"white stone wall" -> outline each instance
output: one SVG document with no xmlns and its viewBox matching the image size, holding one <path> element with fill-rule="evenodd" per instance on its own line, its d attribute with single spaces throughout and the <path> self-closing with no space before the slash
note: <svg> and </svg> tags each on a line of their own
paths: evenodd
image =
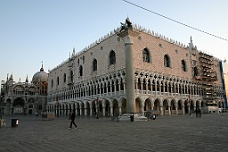
<svg viewBox="0 0 228 152">
<path fill-rule="evenodd" d="M 191 74 L 190 55 L 188 50 L 179 46 L 170 43 L 166 41 L 156 37 L 154 37 L 145 33 L 141 33 L 139 36 L 142 38 L 139 41 L 139 37 L 134 38 L 134 66 L 135 68 L 149 71 L 155 71 L 158 73 L 160 73 L 168 75 L 172 75 L 190 79 L 191 78 Z M 152 59 L 152 62 L 150 63 L 143 62 L 142 57 L 142 51 L 145 47 L 146 48 L 150 51 Z M 171 59 L 171 68 L 168 68 L 164 66 L 164 57 L 167 53 Z M 187 71 L 187 72 L 182 71 L 181 66 L 181 60 L 183 59 L 186 61 L 188 70 Z M 160 43 L 162 46 L 161 48 L 159 45 Z M 176 53 L 176 50 L 178 50 L 178 53 Z"/>
<path fill-rule="evenodd" d="M 74 70 L 74 83 L 76 83 L 87 80 L 91 79 L 92 77 L 96 77 L 102 75 L 125 68 L 125 58 L 124 47 L 124 43 L 122 39 L 118 39 L 118 35 L 114 35 L 109 38 L 88 50 L 84 52 L 77 56 L 72 57 L 74 60 L 73 68 Z M 68 80 L 64 84 L 63 79 L 64 73 L 66 73 L 68 79 L 69 72 L 69 68 L 68 66 L 70 61 L 69 60 L 57 68 L 54 69 L 49 72 L 49 76 L 48 81 L 49 85 L 48 88 L 48 92 L 51 92 L 59 89 L 68 88 L 67 84 Z M 116 54 L 116 64 L 114 65 L 109 65 L 109 55 L 111 50 L 113 50 Z M 95 58 L 97 61 L 97 71 L 93 72 L 92 67 L 92 63 Z M 79 68 L 82 64 L 83 68 L 83 77 L 79 77 Z M 59 77 L 60 81 L 59 85 L 57 85 L 57 77 Z M 51 86 L 51 82 L 53 79 L 53 87 Z M 84 57 L 84 63 L 83 60 L 83 55 Z M 78 62 L 79 59 L 79 64 Z"/>
<path fill-rule="evenodd" d="M 113 73 L 122 69 L 125 70 L 125 55 L 124 44 L 123 40 L 115 34 L 112 35 L 102 39 L 103 40 L 96 41 L 97 43 L 82 51 L 77 54 L 73 54 L 70 61 L 69 59 L 49 72 L 48 84 L 48 96 L 52 98 L 52 102 L 56 100 L 55 96 L 63 96 L 64 93 L 74 94 L 74 91 L 79 88 L 70 89 L 68 85 L 68 78 L 70 70 L 68 69 L 73 69 L 74 73 L 74 86 L 78 86 L 79 83 L 86 85 L 94 80 L 96 81 L 102 81 L 108 84 L 108 83 L 105 79 L 109 76 L 114 76 Z M 185 86 L 185 82 L 190 85 L 187 87 L 196 87 L 195 89 L 191 88 L 191 92 L 195 90 L 200 93 L 196 100 L 202 100 L 202 88 L 197 84 L 198 82 L 193 80 L 193 74 L 191 62 L 191 55 L 187 47 L 173 40 L 162 37 L 155 34 L 149 34 L 141 31 L 138 37 L 133 38 L 133 52 L 134 68 L 139 74 L 142 73 L 141 79 L 147 79 L 147 73 L 154 74 L 159 77 L 160 81 L 164 81 L 160 79 L 164 77 L 168 80 L 167 83 L 169 83 L 169 80 L 176 85 L 181 85 Z M 144 48 L 148 49 L 151 55 L 152 62 L 150 63 L 143 62 L 142 52 Z M 116 64 L 109 66 L 109 54 L 112 49 L 116 54 Z M 218 90 L 220 90 L 219 86 L 221 86 L 221 79 L 220 75 L 219 66 L 214 66 L 215 70 L 218 76 L 218 81 L 214 82 L 218 86 Z M 164 55 L 168 54 L 171 60 L 171 68 L 165 67 L 164 64 Z M 187 66 L 187 70 L 185 73 L 181 68 L 181 60 L 185 59 Z M 93 72 L 92 69 L 92 65 L 93 59 L 97 59 L 97 71 Z M 83 65 L 83 76 L 79 78 L 79 67 Z M 185 100 L 188 96 L 189 92 L 188 91 L 184 92 L 182 90 L 182 94 L 185 93 L 185 94 L 181 100 Z M 63 82 L 64 72 L 67 76 L 66 82 Z M 61 82 L 57 85 L 57 77 L 59 77 Z M 218 60 L 214 60 L 215 65 L 217 65 Z M 161 95 L 165 98 L 163 93 L 155 95 Z M 54 83 L 52 87 L 51 83 L 52 79 Z M 88 86 L 86 86 L 82 89 L 88 89 Z M 86 92 L 84 97 L 87 97 Z M 68 66 L 72 64 L 71 68 Z M 102 85 L 102 82 L 98 83 Z M 112 80 L 110 78 L 108 81 Z"/>
</svg>

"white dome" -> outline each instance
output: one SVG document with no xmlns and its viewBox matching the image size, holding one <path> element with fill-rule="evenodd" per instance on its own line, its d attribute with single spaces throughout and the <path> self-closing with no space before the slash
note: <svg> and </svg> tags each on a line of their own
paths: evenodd
<svg viewBox="0 0 228 152">
<path fill-rule="evenodd" d="M 32 79 L 32 82 L 35 84 L 46 82 L 48 81 L 48 73 L 45 72 L 43 68 L 43 65 L 39 72 L 35 73 Z"/>
</svg>

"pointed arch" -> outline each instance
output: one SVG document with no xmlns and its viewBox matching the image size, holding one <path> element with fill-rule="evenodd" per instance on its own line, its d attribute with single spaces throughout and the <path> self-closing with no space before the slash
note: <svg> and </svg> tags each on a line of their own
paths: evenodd
<svg viewBox="0 0 228 152">
<path fill-rule="evenodd" d="M 181 60 L 181 69 L 185 72 L 187 72 L 187 65 L 185 60 L 183 60 L 185 59 Z"/>
<path fill-rule="evenodd" d="M 194 76 L 199 76 L 198 68 L 195 66 L 193 70 Z"/>
<path fill-rule="evenodd" d="M 146 48 L 144 48 L 142 52 L 143 60 L 143 62 L 151 63 L 151 59 L 149 50 Z"/>
<path fill-rule="evenodd" d="M 164 57 L 164 66 L 167 67 L 171 68 L 171 60 L 168 54 L 167 53 Z"/>
<path fill-rule="evenodd" d="M 79 76 L 83 76 L 83 67 L 84 66 L 80 65 L 79 70 Z"/>
<path fill-rule="evenodd" d="M 93 71 L 97 71 L 97 61 L 98 60 L 94 59 L 92 65 L 93 68 L 92 69 Z"/>
<path fill-rule="evenodd" d="M 112 65 L 116 63 L 116 54 L 112 49 L 109 55 L 109 64 Z"/>
</svg>

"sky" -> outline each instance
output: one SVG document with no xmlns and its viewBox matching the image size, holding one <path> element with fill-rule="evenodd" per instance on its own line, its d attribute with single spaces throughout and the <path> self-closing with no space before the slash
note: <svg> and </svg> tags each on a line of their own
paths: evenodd
<svg viewBox="0 0 228 152">
<path fill-rule="evenodd" d="M 124 22 L 128 16 L 132 23 L 147 28 L 167 37 L 188 45 L 191 35 L 194 43 L 198 49 L 214 56 L 222 60 L 228 59 L 228 41 L 222 40 L 179 24 L 135 6 L 129 4 L 122 0 L 29 0 L 0 0 L 0 80 L 6 80 L 7 74 L 13 74 L 14 81 L 19 81 L 24 82 L 27 76 L 30 82 L 34 74 L 40 70 L 42 63 L 45 71 L 51 70 L 66 60 L 75 48 L 76 53 L 110 32 L 120 26 L 120 22 Z M 228 0 L 193 0 L 189 1 L 185 0 L 128 0 L 128 1 L 136 4 L 167 17 L 178 21 L 190 26 L 223 38 L 228 39 Z"/>
</svg>

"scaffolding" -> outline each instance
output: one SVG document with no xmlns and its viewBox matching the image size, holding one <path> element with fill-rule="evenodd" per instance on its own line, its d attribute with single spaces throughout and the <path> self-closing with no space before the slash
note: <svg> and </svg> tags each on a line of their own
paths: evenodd
<svg viewBox="0 0 228 152">
<path fill-rule="evenodd" d="M 210 55 L 206 54 L 202 52 L 199 52 L 199 71 L 200 79 L 197 79 L 201 81 L 203 88 L 203 99 L 206 103 L 207 106 L 217 106 L 217 101 L 216 103 L 217 96 L 217 92 L 215 87 L 214 86 L 215 81 L 217 81 L 217 74 L 214 67 L 215 67 L 215 64 L 213 63 L 214 59 L 214 57 Z"/>
</svg>

